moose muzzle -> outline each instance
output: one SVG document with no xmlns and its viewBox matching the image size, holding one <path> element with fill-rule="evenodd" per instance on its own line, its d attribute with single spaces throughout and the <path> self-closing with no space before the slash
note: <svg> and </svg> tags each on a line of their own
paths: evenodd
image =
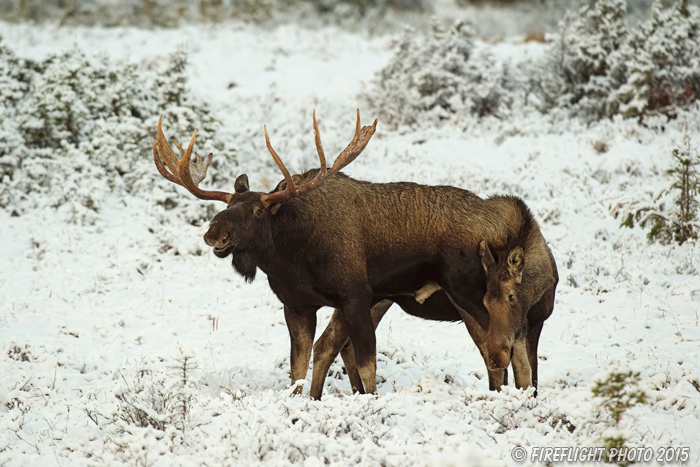
<svg viewBox="0 0 700 467">
<path fill-rule="evenodd" d="M 487 345 L 488 355 L 488 366 L 490 370 L 504 369 L 507 368 L 511 361 L 513 350 L 513 340 L 506 338 L 499 339 L 490 339 Z"/>
<path fill-rule="evenodd" d="M 208 231 L 204 235 L 204 240 L 207 245 L 213 247 L 215 253 L 222 252 L 230 246 L 230 236 L 227 228 L 225 228 L 225 223 L 215 220 L 213 220 L 210 224 Z"/>
</svg>

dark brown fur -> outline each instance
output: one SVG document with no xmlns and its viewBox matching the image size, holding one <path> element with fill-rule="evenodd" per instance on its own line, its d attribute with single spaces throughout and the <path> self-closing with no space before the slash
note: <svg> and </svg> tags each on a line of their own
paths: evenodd
<svg viewBox="0 0 700 467">
<path fill-rule="evenodd" d="M 430 297 L 421 304 L 413 298 L 414 293 L 390 298 L 409 314 L 427 319 L 457 321 L 462 317 L 487 366 L 490 389 L 496 390 L 508 382 L 506 369 L 510 360 L 513 366 L 516 386 L 522 388 L 533 386 L 537 388 L 538 379 L 537 364 L 537 348 L 543 322 L 551 315 L 558 276 L 555 262 L 529 209 L 518 197 L 500 196 L 484 201 L 504 217 L 510 227 L 506 246 L 497 251 L 497 258 L 488 270 L 484 267 L 486 278 L 486 286 L 480 293 L 484 297 L 483 306 L 487 311 L 490 319 L 488 326 L 498 328 L 501 332 L 490 332 L 471 316 L 480 313 L 474 309 L 460 310 L 443 290 L 436 291 L 432 284 L 425 288 Z M 314 346 L 314 383 L 318 372 L 330 364 L 340 350 L 354 390 L 363 392 L 362 382 L 355 367 L 352 345 L 343 330 L 340 313 L 337 309 L 324 333 Z M 522 247 L 522 280 L 517 284 L 511 284 L 512 278 L 508 268 L 508 254 Z M 393 302 L 385 299 L 372 307 L 372 317 L 375 328 Z M 312 395 L 319 390 L 312 385 Z"/>
<path fill-rule="evenodd" d="M 355 180 L 337 173 L 315 190 L 281 204 L 266 206 L 261 200 L 261 193 L 248 192 L 247 180 L 237 180 L 236 191 L 241 195 L 213 219 L 205 239 L 219 257 L 231 255 L 234 268 L 250 281 L 255 273 L 255 266 L 266 273 L 271 288 L 285 306 L 285 315 L 292 341 L 291 361 L 293 381 L 304 378 L 310 357 L 316 323 L 315 313 L 322 305 L 339 309 L 335 328 L 325 330 L 333 337 L 316 343 L 311 397 L 320 398 L 327 367 L 345 342 L 344 333 L 354 345 L 353 355 L 358 377 L 368 392 L 375 392 L 376 344 L 371 308 L 388 298 L 400 304 L 428 282 L 436 282 L 442 288 L 418 307 L 404 303 L 407 312 L 431 319 L 463 319 L 482 354 L 499 352 L 528 332 L 524 329 L 537 327 L 551 312 L 551 306 L 538 305 L 541 300 L 530 303 L 531 297 L 541 297 L 550 289 L 552 305 L 556 280 L 556 267 L 529 211 L 519 199 L 498 197 L 484 200 L 468 191 L 448 186 L 428 186 L 411 183 L 377 184 Z M 534 282 L 529 280 L 526 315 L 515 320 L 498 317 L 499 327 L 489 325 L 490 310 L 483 304 L 488 282 L 480 256 L 480 243 L 485 241 L 495 253 L 508 250 L 524 236 L 530 242 L 528 264 L 533 263 Z M 505 378 L 503 358 L 495 363 L 485 355 L 485 361 L 496 374 L 489 385 L 498 388 Z M 316 173 L 315 169 L 301 176 L 302 183 L 311 180 Z M 542 307 L 530 321 L 531 308 Z M 531 225 L 526 235 L 522 228 Z"/>
</svg>

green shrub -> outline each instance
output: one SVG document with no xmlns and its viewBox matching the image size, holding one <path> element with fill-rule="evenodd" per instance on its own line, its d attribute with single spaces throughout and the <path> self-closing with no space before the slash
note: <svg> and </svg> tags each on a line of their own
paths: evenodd
<svg viewBox="0 0 700 467">
<path fill-rule="evenodd" d="M 593 396 L 598 399 L 598 407 L 606 411 L 610 417 L 610 421 L 605 423 L 611 425 L 612 429 L 604 432 L 603 441 L 608 452 L 606 458 L 610 459 L 610 453 L 619 452 L 621 448 L 625 447 L 628 440 L 622 428 L 622 421 L 628 410 L 638 405 L 643 405 L 647 403 L 647 398 L 645 392 L 639 388 L 640 372 L 629 371 L 621 372 L 612 372 L 604 379 L 596 381 L 592 389 Z"/>
<path fill-rule="evenodd" d="M 638 201 L 625 208 L 622 217 L 622 226 L 632 228 L 636 224 L 649 229 L 647 237 L 651 241 L 658 241 L 664 244 L 675 242 L 680 245 L 689 240 L 699 239 L 700 233 L 700 156 L 697 149 L 693 145 L 687 129 L 683 132 L 683 141 L 672 150 L 673 166 L 666 172 L 671 178 L 671 183 L 655 197 L 652 203 Z M 666 207 L 667 203 L 659 200 L 667 200 L 671 199 L 670 208 Z"/>
</svg>

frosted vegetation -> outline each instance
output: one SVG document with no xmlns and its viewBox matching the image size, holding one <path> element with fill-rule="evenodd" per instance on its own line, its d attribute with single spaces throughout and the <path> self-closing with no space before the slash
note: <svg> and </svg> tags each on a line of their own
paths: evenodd
<svg viewBox="0 0 700 467">
<path fill-rule="evenodd" d="M 661 128 L 666 121 L 696 103 L 700 93 L 700 13 L 683 0 L 666 9 L 654 2 L 649 18 L 628 32 L 624 0 L 602 0 L 564 18 L 542 57 L 529 62 L 498 61 L 488 49 L 475 47 L 475 36 L 471 24 L 460 21 L 448 27 L 435 23 L 424 34 L 408 28 L 391 45 L 392 55 L 387 66 L 377 74 L 368 92 L 358 96 L 388 127 L 452 124 L 464 129 L 484 119 L 540 118 L 549 114 L 552 119 L 571 117 L 586 122 L 618 116 L 637 119 L 641 124 Z M 143 159 L 132 160 L 128 155 L 148 146 L 160 108 L 173 134 L 190 135 L 197 124 L 200 144 L 210 145 L 213 151 L 231 154 L 228 167 L 235 161 L 234 143 L 222 139 L 221 124 L 205 101 L 192 96 L 185 76 L 186 52 L 178 51 L 150 70 L 141 70 L 132 64 L 122 65 L 103 58 L 89 59 L 80 48 L 38 61 L 18 58 L 0 39 L 0 63 L 4 72 L 0 87 L 4 118 L 0 127 L 0 204 L 18 214 L 38 204 L 56 207 L 67 205 L 67 217 L 74 222 L 91 222 L 101 203 L 102 194 L 84 188 L 84 177 L 105 178 L 107 191 L 135 193 L 152 186 L 157 175 Z M 216 171 L 220 163 L 216 158 L 210 176 L 213 181 L 229 182 L 235 173 Z M 190 213 L 190 222 L 200 223 L 206 218 Z M 66 172 L 54 171 L 59 161 Z M 175 200 L 159 201 L 171 207 Z"/>
<path fill-rule="evenodd" d="M 442 19 L 454 18 L 455 12 L 464 17 L 478 17 L 475 26 L 480 35 L 502 37 L 507 34 L 551 30 L 566 11 L 578 8 L 583 3 L 579 0 L 319 0 L 200 0 L 196 2 L 184 0 L 95 0 L 87 2 L 56 0 L 0 0 L 0 19 L 7 21 L 57 22 L 63 25 L 134 26 L 143 28 L 180 26 L 192 23 L 218 23 L 235 20 L 253 23 L 268 27 L 290 22 L 315 27 L 333 24 L 356 30 L 364 30 L 379 34 L 401 27 L 405 22 L 424 26 L 426 17 L 433 15 Z M 646 16 L 653 0 L 630 0 L 628 4 L 630 16 L 634 21 Z"/>
<path fill-rule="evenodd" d="M 654 3 L 649 18 L 628 32 L 625 0 L 601 0 L 569 15 L 560 23 L 557 33 L 551 35 L 552 44 L 541 61 L 516 67 L 511 64 L 496 64 L 488 52 L 476 53 L 472 28 L 460 22 L 448 28 L 435 25 L 425 36 L 409 30 L 396 42 L 394 58 L 377 78 L 372 103 L 388 121 L 398 124 L 418 124 L 461 119 L 465 113 L 503 118 L 508 112 L 526 113 L 533 108 L 558 115 L 577 116 L 587 121 L 619 115 L 637 118 L 643 123 L 657 124 L 657 117 L 675 117 L 678 111 L 696 101 L 700 95 L 700 17 L 697 8 L 688 6 L 688 0 L 681 0 L 665 10 L 659 2 Z"/>
<path fill-rule="evenodd" d="M 41 207 L 63 208 L 67 221 L 82 223 L 93 223 L 105 194 L 134 194 L 151 189 L 157 174 L 152 171 L 148 160 L 133 157 L 152 142 L 150 131 L 157 123 L 159 109 L 166 109 L 164 117 L 177 134 L 188 135 L 198 126 L 198 139 L 218 151 L 226 151 L 226 143 L 213 139 L 221 124 L 211 115 L 208 105 L 200 99 L 193 98 L 184 73 L 187 63 L 185 53 L 177 52 L 164 59 L 153 72 L 142 72 L 132 64 L 125 65 L 110 62 L 105 58 L 91 59 L 79 49 L 37 61 L 19 58 L 0 41 L 0 61 L 3 71 L 0 93 L 3 97 L 0 109 L 4 116 L 0 130 L 0 175 L 3 179 L 0 195 L 0 206 L 9 209 L 16 215 Z M 103 179 L 105 183 L 99 192 L 85 186 L 85 179 Z"/>
<path fill-rule="evenodd" d="M 273 30 L 274 15 L 287 11 L 279 1 L 0 2 L 7 19 L 100 26 L 84 27 L 0 23 L 0 368 L 0 465 L 176 464 L 365 465 L 515 465 L 509 455 L 514 446 L 690 446 L 690 465 L 700 462 L 700 322 L 699 174 L 700 166 L 700 12 L 685 0 L 667 6 L 632 4 L 634 20 L 622 0 L 603 0 L 572 11 L 548 30 L 545 43 L 523 43 L 521 39 L 483 41 L 478 23 L 417 19 L 432 11 L 432 2 L 414 0 L 293 2 L 298 11 L 311 12 L 316 29 L 287 25 Z M 216 155 L 205 183 L 208 189 L 230 189 L 237 174 L 248 172 L 253 190 L 271 189 L 281 177 L 265 150 L 261 125 L 267 123 L 275 147 L 295 173 L 317 164 L 309 117 L 316 107 L 327 154 L 348 142 L 357 106 L 366 121 L 378 116 L 379 129 L 363 155 L 346 170 L 353 177 L 380 182 L 403 180 L 464 187 L 483 196 L 505 192 L 523 197 L 533 210 L 554 253 L 561 276 L 554 313 L 542 332 L 539 397 L 509 386 L 499 393 L 487 392 L 485 368 L 463 325 L 425 322 L 392 310 L 378 328 L 378 397 L 352 395 L 340 361 L 332 365 L 322 402 L 292 396 L 289 380 L 289 343 L 280 305 L 263 276 L 248 285 L 205 249 L 202 226 L 223 206 L 200 202 L 165 180 L 155 171 L 150 148 L 161 112 L 167 136 L 185 144 L 197 128 L 197 151 Z M 397 11 L 413 15 L 413 26 L 380 34 Z M 101 28 L 126 24 L 177 29 Z M 214 32 L 206 21 L 232 19 Z M 330 18 L 347 29 L 318 27 Z M 205 22 L 186 27 L 185 17 Z M 323 310 L 320 328 L 330 315 Z"/>
</svg>

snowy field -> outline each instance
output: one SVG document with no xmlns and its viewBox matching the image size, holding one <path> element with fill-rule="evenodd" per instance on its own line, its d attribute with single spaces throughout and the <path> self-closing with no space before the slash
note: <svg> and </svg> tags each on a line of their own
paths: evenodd
<svg viewBox="0 0 700 467">
<path fill-rule="evenodd" d="M 156 202 L 166 196 L 182 202 L 182 209 L 216 210 L 162 179 L 138 196 L 105 192 L 106 180 L 84 178 L 85 189 L 98 193 L 100 208 L 89 223 L 68 222 L 66 211 L 45 205 L 13 217 L 9 208 L 0 215 L 0 466 L 83 465 L 325 465 L 519 465 L 510 456 L 515 446 L 601 446 L 611 420 L 590 392 L 595 381 L 616 370 L 638 370 L 649 404 L 630 409 L 620 424 L 630 446 L 689 448 L 689 465 L 700 465 L 700 245 L 648 244 L 645 230 L 620 228 L 611 211 L 624 200 L 650 198 L 670 182 L 665 175 L 685 124 L 696 145 L 700 144 L 700 110 L 694 110 L 660 129 L 648 129 L 631 120 L 609 120 L 587 126 L 568 119 L 529 116 L 432 127 L 391 129 L 381 122 L 366 150 L 345 172 L 356 178 L 379 182 L 404 180 L 463 187 L 483 196 L 502 192 L 521 196 L 533 210 L 558 264 L 560 278 L 555 309 L 540 338 L 539 396 L 510 387 L 499 393 L 489 392 L 484 364 L 463 325 L 423 321 L 392 308 L 378 328 L 378 396 L 353 395 L 339 359 L 332 367 L 321 402 L 290 394 L 289 341 L 281 306 L 261 272 L 251 285 L 235 274 L 227 260 L 217 260 L 202 241 L 207 224 L 194 225 Z M 332 28 L 313 30 L 288 25 L 272 30 L 235 23 L 214 28 L 202 25 L 166 30 L 63 28 L 0 23 L 0 35 L 17 56 L 38 59 L 73 48 L 149 70 L 176 50 L 187 50 L 189 88 L 211 106 L 236 154 L 215 154 L 232 172 L 249 174 L 252 190 L 270 189 L 282 178 L 264 147 L 263 124 L 267 125 L 273 143 L 289 167 L 297 172 L 316 165 L 311 114 L 316 109 L 326 154 L 337 154 L 352 137 L 355 111 L 359 106 L 365 123 L 375 118 L 360 98 L 390 57 L 390 36 L 368 36 Z M 477 43 L 501 60 L 527 61 L 537 58 L 545 45 L 513 39 Z M 127 420 L 134 406 L 151 401 L 151 417 L 164 423 L 162 431 Z M 154 180 L 150 146 L 124 156 L 152 172 L 143 176 Z M 159 409 L 172 408 L 170 396 L 188 407 L 185 417 Z M 318 336 L 332 312 L 320 310 Z M 204 183 L 209 190 L 230 188 Z"/>
</svg>

